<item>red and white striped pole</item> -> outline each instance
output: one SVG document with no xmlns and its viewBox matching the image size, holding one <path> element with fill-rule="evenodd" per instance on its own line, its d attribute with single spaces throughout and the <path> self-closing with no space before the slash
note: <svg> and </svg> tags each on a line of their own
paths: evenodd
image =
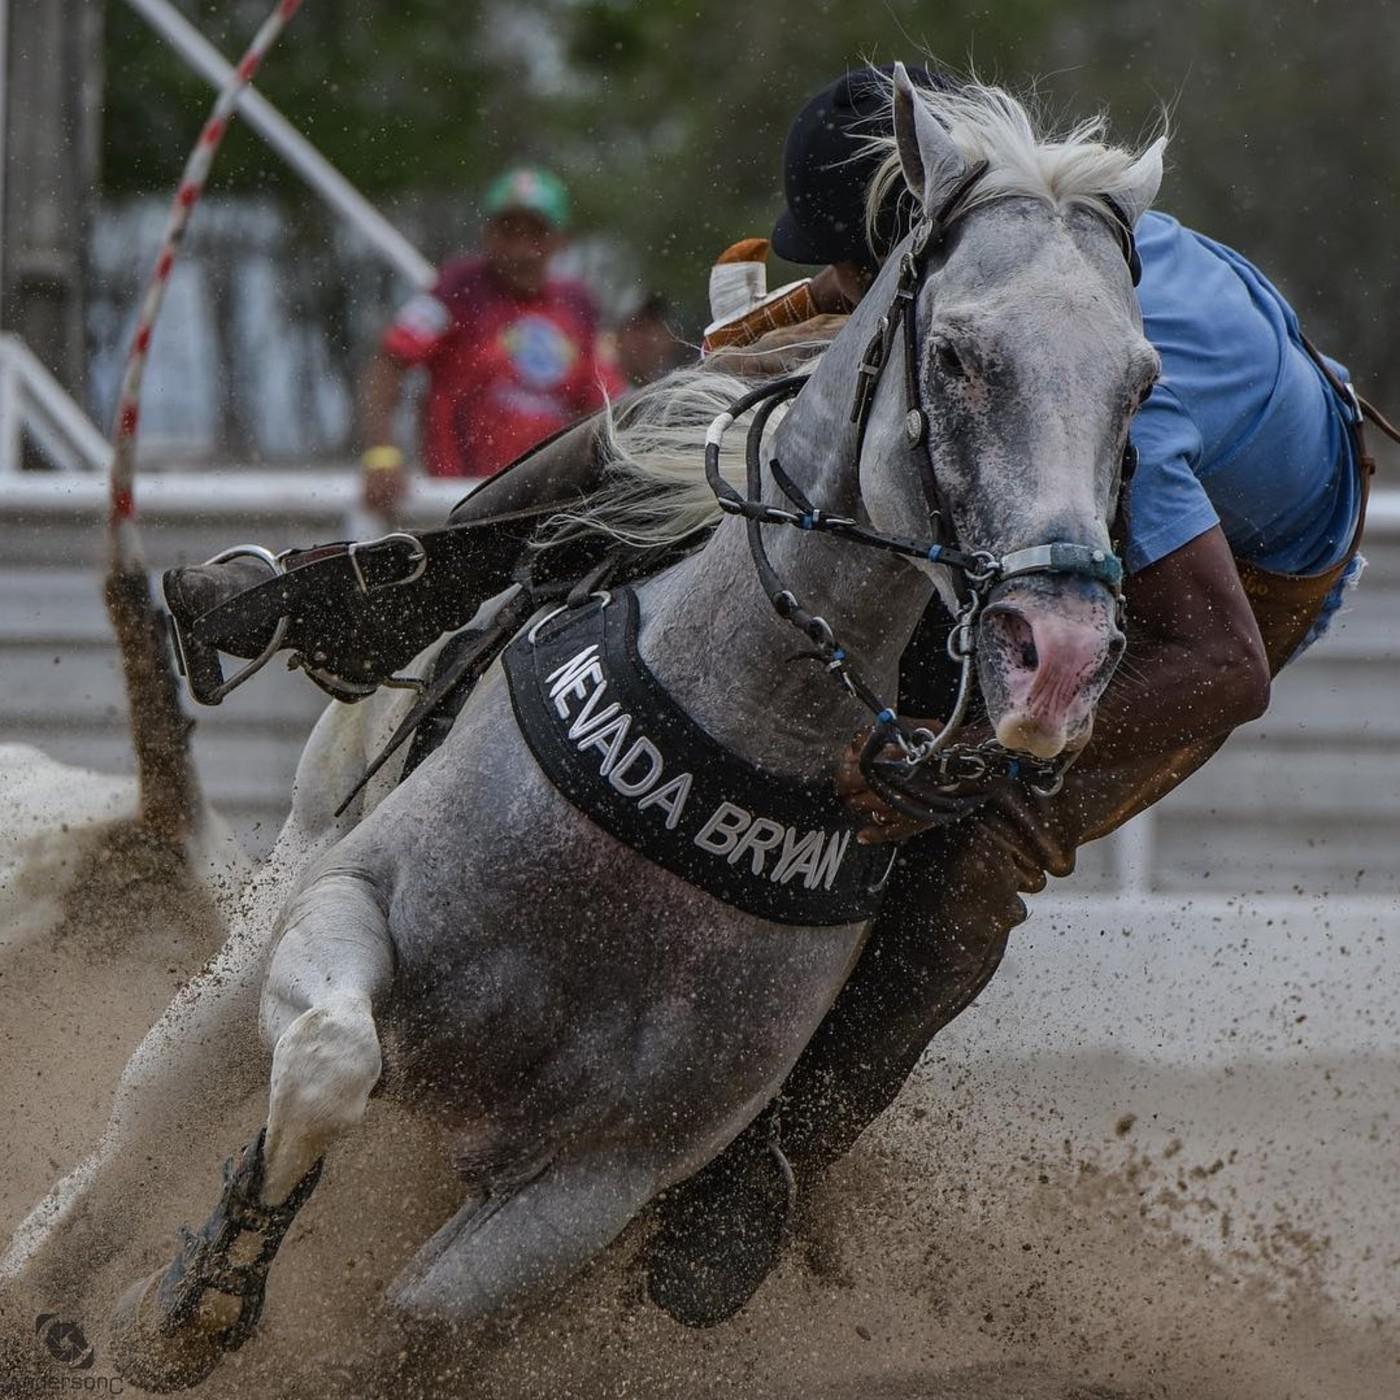
<svg viewBox="0 0 1400 1400">
<path fill-rule="evenodd" d="M 135 447 L 139 424 L 141 389 L 152 337 L 177 254 L 193 210 L 202 193 L 213 160 L 244 88 L 252 81 L 266 53 L 304 0 L 280 0 L 261 26 L 227 84 L 222 89 L 188 159 L 172 203 L 156 264 L 145 294 L 126 364 L 112 432 L 113 455 L 110 473 L 110 503 L 109 526 L 114 565 L 125 570 L 144 568 L 134 522 Z"/>
<path fill-rule="evenodd" d="M 153 332 L 181 241 L 241 92 L 250 83 L 268 49 L 300 7 L 303 0 L 279 0 L 219 95 L 188 159 L 172 205 L 154 270 L 146 291 L 125 368 L 112 434 L 109 525 L 110 557 L 104 597 L 118 643 L 127 690 L 138 777 L 140 829 L 180 852 L 199 825 L 204 811 L 190 747 L 191 726 L 183 716 L 178 685 L 148 579 L 135 521 L 134 480 L 141 388 Z"/>
</svg>

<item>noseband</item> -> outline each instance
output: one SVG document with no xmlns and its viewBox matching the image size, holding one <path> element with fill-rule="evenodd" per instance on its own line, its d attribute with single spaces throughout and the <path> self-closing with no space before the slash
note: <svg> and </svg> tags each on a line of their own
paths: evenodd
<svg viewBox="0 0 1400 1400">
<path fill-rule="evenodd" d="M 790 375 L 745 393 L 711 423 L 706 435 L 705 474 L 723 512 L 744 517 L 754 566 L 776 612 L 806 636 L 815 649 L 807 655 L 824 663 L 829 673 L 875 716 L 876 724 L 861 756 L 861 769 L 876 791 L 895 808 L 919 817 L 925 809 L 906 800 L 874 766 L 887 746 L 897 745 L 909 770 L 934 760 L 938 785 L 950 787 L 996 776 L 1020 777 L 1042 796 L 1057 792 L 1075 755 L 1047 761 L 1016 754 L 991 741 L 977 746 L 953 745 L 966 717 L 974 678 L 977 616 L 992 589 L 1012 579 L 1037 574 L 1076 576 L 1105 584 L 1121 606 L 1123 567 L 1113 552 L 1056 540 L 1003 555 L 961 549 L 927 443 L 928 420 L 919 391 L 916 309 L 932 251 L 940 247 L 988 165 L 982 161 L 971 168 L 932 216 L 925 216 L 913 230 L 901 255 L 895 293 L 859 363 L 851 420 L 856 426 L 857 474 L 877 385 L 903 328 L 906 441 L 915 456 L 929 512 L 931 544 L 903 539 L 864 528 L 854 518 L 825 512 L 813 504 L 774 458 L 767 464 L 775 483 L 796 509 L 773 508 L 762 501 L 763 469 L 761 446 L 766 424 L 778 405 L 798 395 L 808 376 Z M 806 610 L 776 572 L 765 550 L 761 527 L 771 523 L 831 534 L 864 546 L 941 564 L 953 572 L 961 599 L 947 645 L 950 658 L 961 667 L 953 711 L 936 735 L 923 727 L 907 729 L 895 711 L 861 677 L 825 619 Z M 746 440 L 746 496 L 730 485 L 720 473 L 720 447 L 735 420 L 757 406 Z M 1141 270 L 1130 224 L 1117 204 L 1107 201 L 1135 286 Z M 1121 468 L 1120 482 L 1130 477 L 1137 457 L 1129 440 Z"/>
</svg>

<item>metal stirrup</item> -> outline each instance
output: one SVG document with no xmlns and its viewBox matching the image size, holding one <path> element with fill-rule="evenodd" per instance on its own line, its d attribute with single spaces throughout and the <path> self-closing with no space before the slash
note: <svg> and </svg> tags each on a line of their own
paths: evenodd
<svg viewBox="0 0 1400 1400">
<path fill-rule="evenodd" d="M 278 619 L 271 637 L 261 653 L 225 679 L 217 647 L 207 648 L 212 655 L 212 668 L 221 678 L 212 688 L 204 686 L 198 678 L 199 667 L 187 652 L 182 629 L 177 625 L 172 628 L 180 670 L 185 676 L 195 697 L 200 703 L 210 706 L 215 705 L 264 667 L 281 648 L 290 622 L 289 616 L 283 615 Z M 240 557 L 252 557 L 268 564 L 277 576 L 285 572 L 281 558 L 265 548 L 255 545 L 240 545 L 222 551 L 204 562 L 203 567 L 221 564 Z"/>
</svg>

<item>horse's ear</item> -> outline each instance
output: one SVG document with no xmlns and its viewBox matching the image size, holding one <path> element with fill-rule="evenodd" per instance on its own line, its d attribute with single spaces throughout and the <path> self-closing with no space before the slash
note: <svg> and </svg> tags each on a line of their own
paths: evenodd
<svg viewBox="0 0 1400 1400">
<path fill-rule="evenodd" d="M 948 132 L 919 98 L 903 64 L 897 62 L 894 67 L 893 122 L 897 148 L 906 185 L 920 200 L 925 210 L 937 209 L 942 202 L 940 196 L 951 188 L 966 172 L 966 162 Z"/>
<path fill-rule="evenodd" d="M 1158 194 L 1163 176 L 1163 159 L 1168 137 L 1160 136 L 1125 173 L 1123 185 L 1114 194 L 1128 220 L 1131 228 L 1150 207 Z"/>
</svg>

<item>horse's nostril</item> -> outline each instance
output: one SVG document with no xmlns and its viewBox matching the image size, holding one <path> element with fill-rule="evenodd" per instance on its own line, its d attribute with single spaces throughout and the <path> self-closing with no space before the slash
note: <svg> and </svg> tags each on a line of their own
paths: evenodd
<svg viewBox="0 0 1400 1400">
<path fill-rule="evenodd" d="M 1126 648 L 1126 637 L 1121 633 L 1117 633 L 1110 640 L 1107 648 L 1110 658 L 1116 662 L 1122 655 Z"/>
<path fill-rule="evenodd" d="M 1000 635 L 1001 643 L 1009 655 L 1016 658 L 1017 663 L 1023 670 L 1034 671 L 1039 665 L 1040 658 L 1033 628 L 1029 620 L 1019 609 L 1003 604 L 995 604 L 984 615 L 987 625 Z"/>
</svg>

